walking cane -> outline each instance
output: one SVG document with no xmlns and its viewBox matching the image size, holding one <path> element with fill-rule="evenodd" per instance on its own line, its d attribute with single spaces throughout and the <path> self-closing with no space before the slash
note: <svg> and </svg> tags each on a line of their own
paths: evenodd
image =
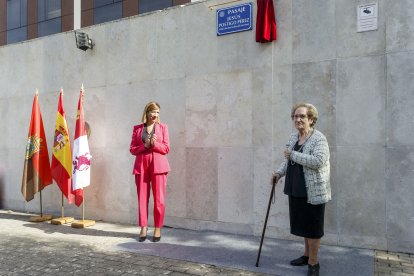
<svg viewBox="0 0 414 276">
<path fill-rule="evenodd" d="M 277 183 L 276 178 L 273 178 L 272 187 L 271 193 L 267 210 L 265 221 L 262 233 L 259 250 L 256 263 L 256 267 L 260 266 L 259 265 L 259 263 L 261 252 L 263 242 L 266 228 L 269 214 L 270 208 L 274 194 L 275 190 L 275 187 Z"/>
</svg>

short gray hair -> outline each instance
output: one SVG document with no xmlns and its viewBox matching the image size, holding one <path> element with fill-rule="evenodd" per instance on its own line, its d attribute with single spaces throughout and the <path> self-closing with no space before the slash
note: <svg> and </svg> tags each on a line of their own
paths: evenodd
<svg viewBox="0 0 414 276">
<path fill-rule="evenodd" d="M 318 117 L 318 112 L 315 106 L 309 103 L 298 103 L 293 106 L 291 112 L 291 117 L 293 120 L 294 114 L 295 112 L 298 108 L 303 107 L 307 108 L 307 114 L 308 118 L 313 120 L 311 127 L 314 127 L 315 123 L 316 124 Z"/>
</svg>

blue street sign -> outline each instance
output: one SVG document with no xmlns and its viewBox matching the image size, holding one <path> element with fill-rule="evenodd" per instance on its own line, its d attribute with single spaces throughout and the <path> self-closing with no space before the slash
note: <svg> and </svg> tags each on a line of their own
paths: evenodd
<svg viewBox="0 0 414 276">
<path fill-rule="evenodd" d="M 243 4 L 231 7 L 216 10 L 217 24 L 217 36 L 243 31 L 252 30 L 252 2 Z"/>
</svg>

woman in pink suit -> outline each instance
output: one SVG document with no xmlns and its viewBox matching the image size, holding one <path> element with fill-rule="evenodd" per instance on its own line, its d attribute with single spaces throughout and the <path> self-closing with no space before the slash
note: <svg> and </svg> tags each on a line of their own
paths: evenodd
<svg viewBox="0 0 414 276">
<path fill-rule="evenodd" d="M 138 201 L 139 207 L 139 225 L 141 229 L 138 241 L 142 242 L 146 240 L 148 220 L 148 203 L 150 195 L 150 190 L 152 186 L 154 204 L 154 222 L 155 228 L 153 238 L 153 242 L 158 242 L 161 238 L 161 229 L 163 225 L 165 210 L 165 205 L 167 174 L 171 170 L 166 156 L 170 148 L 169 143 L 168 128 L 166 124 L 161 124 L 159 119 L 160 105 L 155 102 L 149 102 L 145 107 L 142 117 L 142 124 L 134 126 L 130 148 L 130 153 L 136 156 L 133 171 L 137 188 Z"/>
</svg>

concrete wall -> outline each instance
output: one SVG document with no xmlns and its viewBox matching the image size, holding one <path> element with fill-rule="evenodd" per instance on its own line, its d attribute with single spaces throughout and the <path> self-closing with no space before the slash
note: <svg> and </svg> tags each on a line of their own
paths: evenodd
<svg viewBox="0 0 414 276">
<path fill-rule="evenodd" d="M 155 98 L 161 105 L 161 119 L 169 125 L 171 144 L 169 159 L 173 170 L 169 175 L 166 224 L 170 226 L 197 229 L 208 229 L 260 236 L 270 191 L 269 179 L 271 172 L 282 159 L 282 151 L 292 129 L 289 110 L 294 102 L 307 101 L 314 103 L 321 113 L 316 127 L 327 135 L 331 151 L 333 199 L 327 206 L 324 243 L 414 252 L 413 164 L 414 158 L 414 96 L 414 2 L 410 0 L 387 1 L 379 0 L 379 27 L 377 31 L 356 33 L 356 5 L 373 1 L 275 0 L 278 29 L 278 41 L 267 44 L 256 43 L 254 30 L 218 37 L 215 32 L 215 11 L 207 7 L 220 1 L 203 1 L 118 21 L 90 27 L 85 30 L 96 43 L 95 49 L 84 52 L 75 48 L 74 32 L 68 32 L 0 48 L 0 128 L 2 132 L 0 143 L 0 182 L 3 186 L 3 206 L 8 209 L 39 212 L 39 196 L 26 204 L 20 192 L 24 153 L 33 97 L 36 87 L 40 90 L 40 102 L 50 151 L 52 142 L 59 89 L 63 87 L 65 91 L 64 103 L 72 138 L 80 84 L 84 83 L 86 91 L 84 99 L 85 116 L 92 129 L 90 144 L 93 157 L 92 184 L 86 191 L 86 218 L 131 223 L 137 223 L 137 201 L 134 180 L 131 174 L 133 158 L 128 151 L 133 124 L 138 124 L 144 104 Z M 295 239 L 289 232 L 287 198 L 282 194 L 283 182 L 277 186 L 276 204 L 272 206 L 267 235 L 285 239 Z M 58 215 L 60 211 L 60 192 L 54 183 L 43 192 L 44 211 Z M 82 210 L 69 205 L 65 210 L 67 214 L 79 217 Z"/>
</svg>

